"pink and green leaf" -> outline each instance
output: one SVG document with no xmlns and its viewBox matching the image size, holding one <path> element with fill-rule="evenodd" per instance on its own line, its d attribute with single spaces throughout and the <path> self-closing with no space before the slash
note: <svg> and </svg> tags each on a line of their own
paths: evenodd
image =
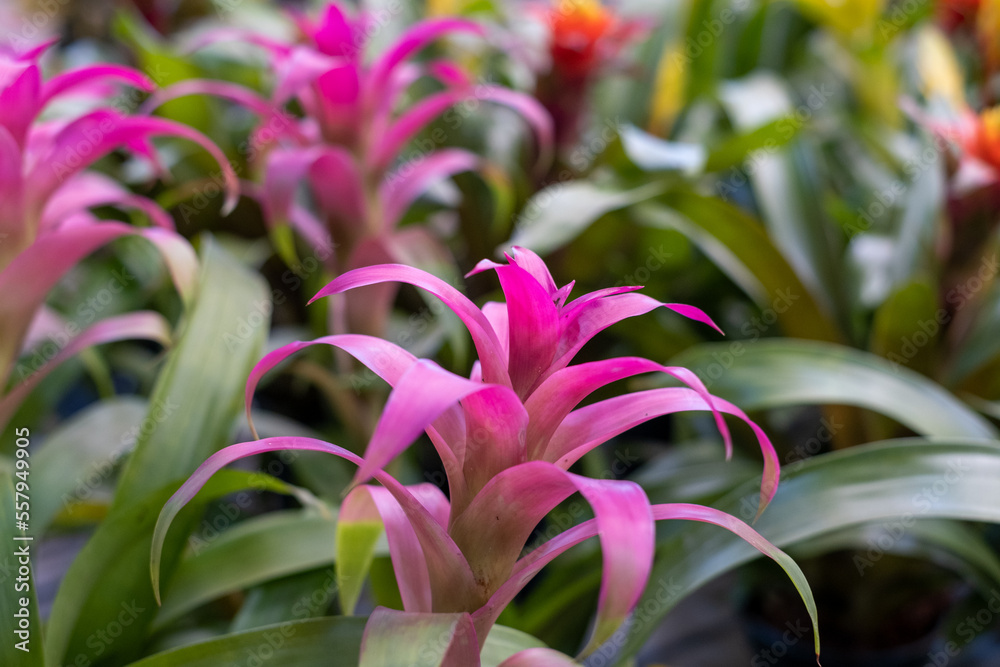
<svg viewBox="0 0 1000 667">
<path fill-rule="evenodd" d="M 575 410 L 566 417 L 553 434 L 544 452 L 544 459 L 567 469 L 587 452 L 609 439 L 653 418 L 684 411 L 713 410 L 738 417 L 750 426 L 758 440 L 764 460 L 764 465 L 758 518 L 777 491 L 780 473 L 779 459 L 767 435 L 735 405 L 715 396 L 710 404 L 696 391 L 685 388 L 664 388 L 637 392 L 604 400 Z"/>
<path fill-rule="evenodd" d="M 622 622 L 643 591 L 652 563 L 654 532 L 648 501 L 640 486 L 628 481 L 597 480 L 575 475 L 544 461 L 531 461 L 508 469 L 495 476 L 452 523 L 450 533 L 474 567 L 482 568 L 474 574 L 492 592 L 504 586 L 524 545 L 539 522 L 556 506 L 575 492 L 580 492 L 594 510 L 604 557 L 604 574 L 599 604 L 597 629 L 590 647 L 600 644 Z M 496 606 L 476 612 L 477 630 L 491 627 L 502 607 Z"/>
<path fill-rule="evenodd" d="M 171 339 L 170 324 L 158 313 L 147 311 L 139 311 L 100 320 L 71 339 L 39 368 L 35 369 L 17 385 L 0 398 L 0 427 L 6 424 L 21 403 L 38 384 L 43 379 L 57 367 L 84 349 L 93 346 L 116 341 L 135 339 L 146 340 L 169 346 Z"/>
<path fill-rule="evenodd" d="M 392 477 L 381 470 L 376 470 L 373 475 L 393 496 L 406 514 L 423 548 L 435 597 L 434 604 L 435 610 L 450 611 L 467 608 L 480 598 L 477 587 L 466 559 L 435 517 L 424 505 Z M 154 531 L 150 566 L 154 589 L 159 600 L 159 566 L 162 548 L 170 524 L 180 511 L 198 492 L 215 472 L 236 460 L 263 453 L 282 450 L 316 451 L 329 453 L 361 466 L 365 460 L 348 450 L 320 440 L 302 437 L 278 437 L 232 445 L 213 454 L 193 473 L 163 507 Z"/>
<path fill-rule="evenodd" d="M 483 378 L 485 382 L 510 385 L 506 365 L 496 334 L 483 314 L 472 301 L 446 282 L 426 272 L 403 265 L 383 265 L 355 269 L 340 276 L 323 288 L 310 302 L 323 297 L 341 293 L 359 287 L 387 282 L 403 282 L 425 290 L 442 300 L 463 322 L 469 330 L 479 355 L 483 368 Z"/>
<path fill-rule="evenodd" d="M 379 607 L 372 614 L 366 626 L 361 649 L 360 667 L 458 667 L 480 667 L 479 644 L 471 618 L 468 613 L 435 614 L 417 614 L 397 611 Z"/>
</svg>

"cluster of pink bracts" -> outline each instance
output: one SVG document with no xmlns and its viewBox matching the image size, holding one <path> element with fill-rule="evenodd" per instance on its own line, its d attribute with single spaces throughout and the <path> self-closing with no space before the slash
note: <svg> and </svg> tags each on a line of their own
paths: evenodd
<svg viewBox="0 0 1000 667">
<path fill-rule="evenodd" d="M 38 381 L 61 361 L 86 346 L 127 338 L 171 339 L 168 323 L 156 312 L 140 312 L 105 318 L 85 328 L 62 320 L 43 306 L 47 293 L 69 269 L 97 248 L 124 235 L 142 235 L 158 246 L 181 296 L 192 294 L 197 267 L 194 253 L 162 207 L 85 168 L 113 150 L 124 149 L 159 166 L 151 137 L 165 135 L 196 141 L 218 161 L 227 187 L 226 210 L 234 206 L 241 187 L 230 164 L 213 143 L 190 127 L 148 115 L 160 103 L 182 95 L 208 93 L 232 99 L 259 111 L 264 124 L 295 100 L 305 116 L 291 119 L 265 150 L 260 198 L 271 225 L 288 224 L 318 248 L 338 247 L 326 267 L 339 275 L 316 298 L 377 286 L 379 301 L 343 315 L 344 333 L 286 346 L 267 355 L 252 372 L 247 387 L 248 418 L 255 386 L 264 373 L 306 345 L 324 344 L 346 351 L 393 387 L 363 458 L 333 444 L 306 438 L 278 437 L 230 446 L 208 459 L 166 505 L 156 529 L 160 545 L 171 520 L 215 471 L 238 458 L 280 449 L 322 450 L 354 462 L 360 469 L 338 515 L 344 529 L 361 522 L 380 522 L 386 532 L 404 611 L 376 609 L 367 626 L 361 662 L 399 629 L 450 624 L 447 665 L 479 665 L 479 651 L 501 611 L 547 563 L 581 541 L 598 536 L 605 561 L 594 631 L 582 654 L 594 651 L 623 624 L 645 588 L 652 564 L 656 520 L 685 519 L 715 523 L 734 532 L 796 574 L 794 563 L 739 519 L 709 508 L 685 504 L 651 505 L 641 487 L 629 481 L 591 479 L 568 471 L 584 454 L 639 423 L 682 410 L 712 411 L 730 449 L 724 412 L 745 421 L 756 435 L 764 456 L 761 511 L 775 494 L 779 475 L 777 457 L 765 434 L 736 407 L 710 394 L 694 373 L 632 356 L 571 365 L 574 355 L 598 332 L 620 321 L 662 307 L 714 326 L 696 307 L 661 303 L 628 287 L 606 289 L 570 300 L 571 284 L 558 288 L 543 261 L 531 251 L 513 248 L 505 265 L 483 260 L 474 271 L 495 271 L 507 300 L 478 307 L 449 284 L 407 263 L 408 257 L 445 254 L 438 240 L 420 226 L 396 227 L 409 206 L 436 181 L 479 166 L 480 158 L 466 151 L 440 147 L 423 155 L 419 169 L 402 170 L 397 157 L 421 129 L 470 94 L 513 108 L 534 131 L 540 164 L 547 165 L 554 143 L 551 118 L 534 98 L 499 86 L 475 85 L 467 71 L 445 59 L 416 64 L 410 58 L 432 41 L 452 32 L 481 33 L 469 21 L 442 19 L 418 23 L 369 65 L 360 58 L 365 18 L 352 20 L 332 4 L 317 23 L 298 20 L 304 43 L 285 44 L 242 33 L 237 35 L 269 52 L 275 75 L 270 99 L 225 82 L 189 81 L 153 94 L 139 114 L 122 113 L 108 102 L 116 83 L 152 91 L 152 82 L 133 69 L 109 65 L 77 69 L 43 81 L 38 61 L 49 44 L 24 53 L 0 52 L 0 292 L 0 381 L 19 380 L 0 400 L 0 423 L 5 423 Z M 465 379 L 378 337 L 399 282 L 419 287 L 442 300 L 468 328 L 480 359 Z M 447 472 L 448 494 L 430 484 L 403 487 L 383 468 L 426 432 Z M 594 518 L 569 529 L 524 556 L 522 550 L 536 526 L 555 506 L 579 492 L 593 508 Z M 612 382 L 646 373 L 667 373 L 686 386 L 641 391 L 578 407 L 591 393 Z M 89 110 L 67 119 L 38 120 L 50 100 L 71 95 L 86 99 Z M 67 340 L 42 367 L 17 369 L 19 356 L 44 338 Z M 89 209 L 109 205 L 139 210 L 149 219 L 148 228 L 98 219 Z M 545 649 L 531 649 L 511 657 L 503 666 L 575 664 L 567 656 Z M 442 89 L 407 107 L 404 96 L 414 82 L 430 76 Z M 312 189 L 319 213 L 296 204 L 296 189 L 304 180 Z M 232 39 L 232 33 L 215 32 L 205 40 Z M 357 600 L 341 598 L 348 613 Z"/>
</svg>

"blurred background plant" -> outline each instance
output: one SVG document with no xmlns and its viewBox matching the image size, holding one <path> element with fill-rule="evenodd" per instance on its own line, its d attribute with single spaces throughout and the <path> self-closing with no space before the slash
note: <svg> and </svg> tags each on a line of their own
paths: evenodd
<svg viewBox="0 0 1000 667">
<path fill-rule="evenodd" d="M 49 309 L 70 313 L 100 293 L 115 269 L 139 276 L 106 312 L 157 311 L 181 328 L 165 359 L 154 346 L 120 343 L 85 352 L 39 384 L 10 423 L 38 434 L 37 472 L 49 536 L 89 542 L 70 568 L 50 614 L 51 596 L 74 551 L 52 546 L 43 606 L 49 660 L 114 664 L 233 631 L 253 631 L 226 651 L 266 645 L 264 625 L 295 619 L 320 648 L 361 636 L 349 620 L 332 635 L 303 619 L 337 611 L 331 577 L 335 523 L 318 508 L 338 506 L 353 471 L 309 453 L 261 458 L 269 489 L 296 495 L 228 495 L 203 514 L 197 506 L 164 553 L 165 606 L 155 611 L 144 567 L 157 503 L 216 448 L 234 441 L 241 383 L 262 349 L 362 326 L 465 376 L 471 370 L 462 326 L 415 291 L 387 292 L 359 311 L 376 324 L 304 304 L 329 278 L 353 266 L 392 260 L 417 265 L 453 283 L 480 259 L 516 244 L 541 253 L 560 283 L 572 277 L 581 291 L 638 283 L 659 300 L 694 304 L 708 312 L 728 336 L 722 344 L 680 319 L 657 313 L 598 335 L 583 355 L 636 355 L 691 368 L 714 393 L 747 410 L 771 435 L 785 469 L 780 492 L 754 528 L 800 561 L 817 595 L 828 664 L 925 664 L 944 654 L 953 665 L 995 663 L 998 615 L 970 625 L 1000 580 L 997 483 L 1000 356 L 997 226 L 1000 200 L 1000 2 L 934 0 L 621 0 L 367 2 L 368 24 L 345 2 L 346 23 L 321 3 L 200 0 L 105 2 L 5 3 L 4 39 L 20 52 L 50 36 L 61 39 L 43 62 L 51 74 L 94 63 L 131 63 L 165 93 L 120 96 L 126 108 L 183 124 L 207 135 L 224 151 L 246 194 L 231 214 L 221 218 L 222 171 L 204 151 L 185 141 L 159 142 L 157 164 L 121 153 L 99 161 L 97 169 L 156 202 L 202 253 L 200 300 L 184 304 L 152 274 L 150 253 L 138 243 L 86 258 L 48 298 Z M 577 463 L 578 473 L 638 480 L 653 502 L 701 502 L 749 521 L 756 514 L 748 434 L 734 428 L 736 456 L 726 463 L 703 446 L 719 439 L 710 418 L 674 415 L 620 436 Z M 261 434 L 314 435 L 362 451 L 387 394 L 376 377 L 314 349 L 271 377 L 256 398 Z M 646 646 L 639 663 L 687 660 L 685 642 L 657 646 L 662 620 L 688 593 L 754 556 L 715 531 L 660 528 L 652 582 L 629 628 L 611 641 L 623 661 Z M 584 543 L 517 597 L 499 622 L 572 654 L 594 614 L 600 583 L 599 549 Z M 364 48 L 346 71 L 367 91 L 374 64 L 424 26 L 447 26 L 397 69 L 401 103 L 385 116 L 353 109 L 345 126 L 326 130 L 319 78 L 333 66 L 324 25 L 339 39 L 364 27 Z M 806 617 L 773 569 L 751 566 L 734 594 L 755 647 L 769 664 L 813 663 L 808 641 L 782 639 L 786 620 Z M 346 157 L 361 165 L 363 198 L 385 209 L 392 174 L 411 174 L 390 218 L 369 208 L 363 217 L 378 234 L 343 235 L 344 179 L 320 167 Z M 381 541 L 373 558 L 368 603 L 400 607 L 386 545 Z M 425 442 L 390 468 L 403 483 L 445 481 Z M 112 644 L 97 638 L 128 598 L 149 609 Z M 589 516 L 571 499 L 538 527 L 537 536 Z M 478 302 L 493 296 L 493 284 L 473 276 L 467 293 Z M 716 648 L 690 664 L 733 664 L 733 657 Z M 117 559 L 126 523 L 137 546 L 126 561 Z M 218 497 L 255 478 L 233 478 L 213 492 Z M 550 118 L 554 160 L 547 162 L 545 117 Z M 708 636 L 723 637 L 732 625 L 706 623 Z M 99 591 L 112 578 L 120 582 L 106 603 Z M 416 121 L 393 142 L 391 124 Z M 134 507 L 139 524 L 108 509 Z M 369 140 L 393 144 L 378 155 Z"/>
</svg>

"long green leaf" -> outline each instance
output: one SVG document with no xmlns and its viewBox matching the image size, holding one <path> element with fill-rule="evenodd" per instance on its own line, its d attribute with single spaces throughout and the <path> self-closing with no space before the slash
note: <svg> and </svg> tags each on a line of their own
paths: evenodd
<svg viewBox="0 0 1000 667">
<path fill-rule="evenodd" d="M 727 344 L 703 344 L 687 350 L 673 359 L 675 363 L 690 368 L 702 377 L 713 393 L 732 401 L 747 411 L 808 404 L 857 406 L 879 412 L 894 419 L 921 435 L 996 438 L 998 433 L 992 425 L 936 383 L 897 364 L 864 352 L 828 343 L 785 339 L 776 339 L 744 344 L 735 352 Z"/>
<path fill-rule="evenodd" d="M 852 525 L 879 521 L 889 539 L 902 539 L 918 519 L 943 518 L 1000 522 L 1000 442 L 990 440 L 918 439 L 914 438 L 868 444 L 815 457 L 787 469 L 778 492 L 754 528 L 778 547 L 785 548 Z M 658 543 L 656 560 L 650 581 L 669 583 L 667 596 L 651 585 L 638 606 L 640 616 L 623 639 L 622 657 L 634 654 L 651 635 L 664 615 L 681 599 L 707 581 L 758 556 L 750 546 L 725 531 L 698 524 L 676 525 Z M 749 519 L 755 515 L 759 483 L 752 481 L 736 490 L 716 506 L 720 509 Z M 868 569 L 878 567 L 881 553 L 876 549 L 855 561 L 861 578 Z"/>
<path fill-rule="evenodd" d="M 130 664 L 129 667 L 217 667 L 233 665 L 283 665 L 298 667 L 357 667 L 365 618 L 340 616 L 288 622 L 239 633 L 163 652 Z"/>
<path fill-rule="evenodd" d="M 160 509 L 180 485 L 179 481 L 148 494 L 146 498 L 129 508 L 110 514 L 73 562 L 57 594 L 46 635 L 47 666 L 88 662 L 95 664 L 112 660 L 117 664 L 143 640 L 145 630 L 153 620 L 156 607 L 148 571 L 153 529 Z M 208 502 L 250 488 L 291 494 L 291 486 L 267 475 L 235 470 L 223 470 L 212 478 L 181 517 L 182 523 L 198 517 Z M 107 619 L 103 625 L 91 630 L 95 619 Z M 105 588 L 94 591 L 94 584 L 101 581 Z M 164 566 L 173 571 L 173 557 Z M 126 632 L 133 627 L 141 631 L 131 635 Z M 80 637 L 81 629 L 89 632 Z M 186 532 L 179 541 L 186 539 Z"/>
<path fill-rule="evenodd" d="M 995 364 L 1000 356 L 1000 336 L 996 335 L 1000 322 L 1000 281 L 994 281 L 983 296 L 974 320 L 963 338 L 960 346 L 955 351 L 946 373 L 946 381 L 951 385 L 965 381 L 978 371 L 989 369 L 991 364 Z M 956 289 L 948 295 L 954 300 L 959 300 L 958 306 L 965 306 L 971 297 L 971 289 L 966 289 L 964 294 Z M 987 268 L 995 273 L 997 269 L 997 255 L 994 254 L 987 259 Z M 991 376 L 989 384 L 996 385 Z"/>
<path fill-rule="evenodd" d="M 177 485 L 213 452 L 228 442 L 242 404 L 243 384 L 251 366 L 257 360 L 266 334 L 270 304 L 264 281 L 225 254 L 210 238 L 202 248 L 200 284 L 190 311 L 186 315 L 180 340 L 172 350 L 150 397 L 149 428 L 141 430 L 137 444 L 121 476 L 111 511 L 69 570 L 56 597 L 46 640 L 46 658 L 50 667 L 81 659 L 97 664 L 118 663 L 135 654 L 154 615 L 148 610 L 156 608 L 149 578 L 149 547 L 156 516 L 165 498 L 150 495 Z M 168 577 L 188 534 L 178 526 L 166 549 L 164 574 Z M 114 629 L 118 636 L 111 639 L 108 628 Z"/>
<path fill-rule="evenodd" d="M 586 181 L 557 183 L 536 194 L 526 205 L 512 238 L 505 248 L 514 245 L 525 247 L 543 255 L 564 245 L 575 238 L 605 214 L 640 202 L 661 194 L 665 188 L 662 184 L 654 182 L 629 190 L 603 188 Z"/>
<path fill-rule="evenodd" d="M 130 664 L 129 667 L 219 667 L 223 665 L 252 664 L 254 658 L 265 664 L 301 667 L 358 667 L 361 642 L 366 618 L 338 616 L 289 622 L 231 635 L 193 645 L 167 651 Z M 544 647 L 543 643 L 527 634 L 502 626 L 494 626 L 481 653 L 482 667 L 496 667 L 511 655 L 528 648 Z"/>
<path fill-rule="evenodd" d="M 352 521 L 336 524 L 336 549 L 338 596 L 343 614 L 353 614 L 364 584 L 370 572 L 378 540 L 383 533 L 382 523 L 375 521 Z"/>
<path fill-rule="evenodd" d="M 179 563 L 169 586 L 164 590 L 163 604 L 153 624 L 154 631 L 179 618 L 200 605 L 229 593 L 242 590 L 266 581 L 331 564 L 334 557 L 335 520 L 310 511 L 292 510 L 268 514 L 241 522 Z"/>
<path fill-rule="evenodd" d="M 114 503 L 117 508 L 130 504 L 152 489 L 189 475 L 213 452 L 228 443 L 242 406 L 244 384 L 250 369 L 259 358 L 267 334 L 271 304 L 266 285 L 260 276 L 243 267 L 209 237 L 203 244 L 201 280 L 194 307 L 189 320 L 183 324 L 183 333 L 160 376 L 150 401 L 151 408 L 173 406 L 169 417 L 158 422 L 158 426 L 142 434 L 120 480 Z"/>
<path fill-rule="evenodd" d="M 639 224 L 657 228 L 675 229 L 689 238 L 767 313 L 779 322 L 782 330 L 786 335 L 817 340 L 836 341 L 840 339 L 830 319 L 818 305 L 789 264 L 768 237 L 765 231 L 757 221 L 736 207 L 723 201 L 689 192 L 673 192 L 663 200 L 670 208 L 657 204 L 641 204 L 633 209 L 632 214 Z M 754 326 L 749 333 L 759 336 L 767 330 L 768 326 Z"/>
<path fill-rule="evenodd" d="M 360 667 L 478 667 L 479 648 L 471 616 L 467 613 L 408 613 L 378 606 L 369 618 L 362 643 Z"/>
<path fill-rule="evenodd" d="M 980 532 L 967 524 L 949 519 L 921 519 L 914 520 L 900 539 L 885 541 L 885 526 L 878 523 L 853 525 L 809 540 L 796 546 L 790 553 L 796 559 L 807 558 L 845 549 L 867 550 L 877 548 L 889 553 L 935 560 L 974 581 L 986 593 L 1000 581 L 1000 558 Z"/>
<path fill-rule="evenodd" d="M 840 255 L 843 244 L 841 232 L 828 222 L 822 209 L 816 206 L 820 194 L 813 178 L 817 160 L 808 143 L 798 141 L 783 149 L 764 149 L 754 156 L 754 166 L 750 178 L 761 216 L 771 238 L 825 311 L 840 314 L 843 310 L 843 281 L 839 279 Z M 784 83 L 774 75 L 754 74 L 741 80 L 727 82 L 720 92 L 720 97 L 735 125 L 746 132 L 781 118 L 792 117 L 796 121 L 787 127 L 795 127 L 807 122 L 827 104 L 829 94 L 823 86 L 814 88 L 803 105 L 796 108 Z"/>
<path fill-rule="evenodd" d="M 71 513 L 73 503 L 86 500 L 103 485 L 112 481 L 117 465 L 130 451 L 136 436 L 146 424 L 147 402 L 137 398 L 123 397 L 100 402 L 86 409 L 69 420 L 46 438 L 33 460 L 34 496 L 32 522 L 38 532 L 42 534 L 59 511 L 65 510 Z"/>
</svg>

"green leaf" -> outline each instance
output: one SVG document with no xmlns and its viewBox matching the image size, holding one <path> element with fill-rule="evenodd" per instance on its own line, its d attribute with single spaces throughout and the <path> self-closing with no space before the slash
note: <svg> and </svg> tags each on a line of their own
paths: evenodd
<svg viewBox="0 0 1000 667">
<path fill-rule="evenodd" d="M 471 616 L 467 613 L 409 613 L 377 606 L 367 622 L 362 645 L 360 667 L 476 667 L 479 648 Z"/>
<path fill-rule="evenodd" d="M 704 169 L 706 162 L 705 148 L 699 144 L 666 141 L 631 125 L 623 125 L 620 134 L 624 151 L 633 164 L 646 171 L 680 171 L 689 175 L 696 175 Z"/>
<path fill-rule="evenodd" d="M 352 522 L 338 523 L 336 527 L 336 553 L 338 594 L 341 608 L 344 614 L 353 614 L 364 583 L 370 570 L 378 541 L 383 531 L 381 521 L 353 521 Z"/>
<path fill-rule="evenodd" d="M 542 648 L 546 645 L 536 638 L 523 632 L 502 625 L 494 625 L 491 629 L 480 655 L 481 667 L 498 667 L 504 660 L 521 651 L 530 648 Z"/>
<path fill-rule="evenodd" d="M 750 411 L 801 405 L 850 405 L 869 409 L 887 415 L 921 435 L 996 438 L 998 433 L 992 425 L 936 383 L 899 365 L 868 353 L 828 343 L 781 339 L 741 344 L 736 348 L 723 344 L 705 344 L 690 348 L 671 361 L 690 368 L 701 377 L 712 392 Z"/>
<path fill-rule="evenodd" d="M 752 130 L 739 133 L 713 146 L 705 164 L 705 170 L 711 172 L 740 166 L 755 151 L 760 150 L 772 152 L 788 143 L 797 136 L 803 125 L 792 116 L 787 116 L 769 122 Z"/>
<path fill-rule="evenodd" d="M 25 481 L 15 476 L 13 470 L 0 467 L 0 540 L 3 546 L 0 550 L 0 635 L 3 639 L 0 643 L 0 664 L 24 667 L 41 667 L 44 663 L 43 639 L 33 573 L 37 558 L 37 545 L 29 534 L 16 528 L 15 501 L 24 503 L 25 497 L 15 497 L 15 483 Z M 28 504 L 38 496 L 33 492 L 28 490 Z M 22 572 L 25 566 L 30 569 L 26 577 Z M 27 566 L 21 559 L 28 559 Z M 29 469 L 28 480 L 32 476 Z"/>
<path fill-rule="evenodd" d="M 816 176 L 819 161 L 808 143 L 800 141 L 784 149 L 776 145 L 754 155 L 750 178 L 761 218 L 773 242 L 794 269 L 800 279 L 827 312 L 841 314 L 845 311 L 839 267 L 843 246 L 843 237 L 838 227 L 828 222 L 822 209 L 815 204 L 821 199 Z M 721 98 L 736 126 L 743 131 L 753 131 L 765 124 L 784 121 L 789 124 L 782 127 L 799 128 L 808 122 L 816 112 L 829 102 L 824 87 L 815 89 L 803 105 L 795 108 L 786 84 L 774 75 L 755 74 L 741 80 L 728 82 L 722 90 Z"/>
<path fill-rule="evenodd" d="M 907 177 L 913 181 L 901 198 L 902 215 L 895 237 L 892 270 L 892 277 L 895 284 L 902 285 L 920 278 L 926 273 L 936 267 L 936 244 L 939 233 L 939 224 L 945 208 L 946 187 L 944 171 L 938 168 L 926 167 L 913 177 L 907 171 Z M 934 144 L 929 139 L 919 144 L 921 157 L 929 150 L 936 151 Z M 923 158 L 910 158 L 915 161 Z"/>
<path fill-rule="evenodd" d="M 56 515 L 63 510 L 73 514 L 73 503 L 88 500 L 99 488 L 113 479 L 113 474 L 119 462 L 130 450 L 136 436 L 145 423 L 148 407 L 144 400 L 130 397 L 122 397 L 100 402 L 80 412 L 49 435 L 33 458 L 32 474 L 33 484 L 32 523 L 38 533 L 42 534 Z"/>
<path fill-rule="evenodd" d="M 795 4 L 800 8 L 803 13 L 816 20 L 821 24 L 840 33 L 846 37 L 870 36 L 873 29 L 886 4 L 884 0 L 844 0 L 840 2 L 833 3 L 826 0 L 795 0 Z"/>
<path fill-rule="evenodd" d="M 1000 580 L 1000 559 L 980 532 L 964 523 L 949 519 L 916 519 L 907 529 L 905 535 L 890 536 L 887 542 L 884 527 L 878 523 L 853 525 L 809 540 L 796 546 L 790 553 L 797 559 L 807 558 L 845 549 L 870 550 L 880 550 L 884 552 L 934 560 L 975 581 L 982 591 L 987 594 Z"/>
<path fill-rule="evenodd" d="M 1000 442 L 945 439 L 919 439 L 915 438 L 868 444 L 818 456 L 787 467 L 777 494 L 754 527 L 777 547 L 785 548 L 852 525 L 880 521 L 887 535 L 906 535 L 918 520 L 940 518 L 1000 522 Z M 760 555 L 753 548 L 728 532 L 706 525 L 677 522 L 658 543 L 657 558 L 650 578 L 651 582 L 664 582 L 665 590 L 651 585 L 637 607 L 637 614 L 625 640 L 622 656 L 631 656 L 646 642 L 668 611 L 691 592 L 709 580 Z M 735 490 L 716 507 L 745 519 L 755 516 L 760 482 L 753 480 Z M 878 567 L 879 554 L 875 552 L 856 561 L 860 577 L 869 567 Z"/>
<path fill-rule="evenodd" d="M 181 484 L 177 481 L 150 493 L 142 500 L 125 509 L 113 512 L 105 519 L 71 565 L 57 594 L 46 635 L 46 649 L 49 667 L 87 662 L 97 665 L 114 658 L 119 665 L 123 656 L 135 651 L 144 639 L 144 632 L 154 618 L 156 607 L 149 570 L 153 528 L 162 506 Z M 291 487 L 267 475 L 227 469 L 217 473 L 186 508 L 178 523 L 184 524 L 198 517 L 209 501 L 250 488 L 292 493 Z M 173 536 L 171 554 L 178 554 L 187 534 L 178 530 Z M 166 560 L 165 570 L 173 571 L 174 556 Z"/>
<path fill-rule="evenodd" d="M 996 336 L 1000 326 L 1000 281 L 995 280 L 983 296 L 968 332 L 963 338 L 956 350 L 946 373 L 947 382 L 951 385 L 956 385 L 968 379 L 979 371 L 986 369 L 1000 357 L 1000 336 Z M 967 288 L 964 293 L 955 288 L 945 298 L 960 308 L 970 306 L 972 290 Z M 984 267 L 988 269 L 989 275 L 995 275 L 997 270 L 997 256 L 994 252 L 989 259 L 984 259 Z M 989 384 L 996 384 L 991 376 Z M 977 278 L 987 272 L 982 270 Z"/>
<path fill-rule="evenodd" d="M 657 228 L 678 230 L 695 244 L 765 311 L 777 317 L 783 331 L 787 335 L 818 340 L 839 340 L 835 328 L 757 221 L 731 204 L 690 192 L 673 192 L 663 200 L 668 206 L 645 204 L 635 207 L 632 214 L 639 224 Z M 756 330 L 758 336 L 764 332 Z"/>
<path fill-rule="evenodd" d="M 938 309 L 937 293 L 929 283 L 913 282 L 895 291 L 876 312 L 872 330 L 870 348 L 872 352 L 911 369 L 925 373 L 930 371 L 930 353 L 934 351 L 938 334 L 945 320 L 946 312 Z"/>
<path fill-rule="evenodd" d="M 760 475 L 760 462 L 737 456 L 730 461 L 725 460 L 717 443 L 704 442 L 682 447 L 675 447 L 640 467 L 630 478 L 643 487 L 652 503 L 687 502 L 704 504 L 719 497 L 741 483 Z"/>
<path fill-rule="evenodd" d="M 173 55 L 162 38 L 138 13 L 119 11 L 113 20 L 113 30 L 117 36 L 132 49 L 143 71 L 161 88 L 187 79 L 196 78 L 200 75 L 199 69 L 192 65 L 192 59 Z M 209 129 L 211 115 L 207 100 L 202 96 L 191 96 L 167 102 L 158 110 L 158 114 L 191 126 L 203 132 Z"/>
<path fill-rule="evenodd" d="M 267 581 L 331 564 L 334 557 L 335 520 L 310 511 L 291 510 L 272 513 L 246 520 L 223 532 L 214 540 L 202 546 L 196 543 L 194 553 L 181 560 L 164 592 L 163 603 L 152 626 L 155 632 L 206 602 Z"/>
<path fill-rule="evenodd" d="M 187 321 L 182 324 L 183 332 L 157 382 L 150 400 L 152 418 L 156 421 L 157 410 L 171 414 L 141 436 L 119 482 L 113 507 L 122 507 L 142 497 L 149 490 L 188 476 L 210 455 L 229 442 L 237 416 L 242 413 L 244 385 L 250 370 L 259 358 L 267 336 L 271 303 L 266 285 L 260 276 L 248 270 L 224 251 L 209 236 L 202 243 L 202 272 L 195 305 Z"/>
<path fill-rule="evenodd" d="M 709 26 L 719 23 L 718 17 L 723 3 L 716 0 L 701 0 L 697 2 L 687 3 L 690 8 L 687 17 L 684 56 L 689 72 L 686 78 L 687 89 L 685 93 L 685 99 L 690 101 L 712 94 L 718 84 L 720 53 L 725 41 L 710 33 Z"/>
<path fill-rule="evenodd" d="M 357 667 L 365 619 L 352 617 L 326 617 L 282 623 L 245 632 L 227 635 L 220 638 L 163 652 L 133 663 L 128 667 L 219 667 L 225 665 L 283 665 L 298 667 Z"/>
<path fill-rule="evenodd" d="M 662 194 L 665 186 L 655 181 L 631 190 L 608 189 L 586 181 L 553 184 L 538 193 L 526 204 L 510 242 L 505 247 L 516 245 L 528 248 L 543 255 L 567 244 L 605 214 L 626 207 Z"/>
<path fill-rule="evenodd" d="M 180 339 L 171 351 L 150 397 L 149 430 L 144 428 L 120 478 L 115 498 L 108 516 L 69 569 L 56 597 L 45 646 L 51 667 L 82 657 L 96 662 L 119 661 L 137 650 L 154 615 L 148 611 L 155 606 L 149 575 L 150 544 L 156 517 L 166 498 L 153 495 L 182 481 L 209 455 L 228 442 L 241 407 L 245 378 L 258 358 L 266 335 L 270 303 L 264 281 L 221 251 L 211 239 L 206 239 L 202 248 L 200 285 L 182 327 Z M 164 573 L 168 577 L 188 533 L 177 527 L 166 551 Z M 112 641 L 104 641 L 109 628 L 117 628 L 121 634 Z M 130 617 L 128 624 L 118 621 L 122 614 Z"/>
<path fill-rule="evenodd" d="M 254 658 L 264 664 L 300 667 L 358 667 L 361 642 L 366 618 L 338 616 L 294 621 L 234 634 L 185 647 L 169 650 L 130 664 L 129 667 L 219 667 L 223 665 L 250 665 Z M 481 653 L 482 667 L 498 667 L 501 662 L 517 652 L 529 648 L 544 647 L 543 643 L 527 634 L 502 626 L 494 626 Z"/>
<path fill-rule="evenodd" d="M 287 621 L 321 617 L 326 614 L 337 589 L 334 566 L 300 573 L 264 583 L 250 590 L 247 594 L 230 627 L 230 632 L 240 632 Z"/>
</svg>

